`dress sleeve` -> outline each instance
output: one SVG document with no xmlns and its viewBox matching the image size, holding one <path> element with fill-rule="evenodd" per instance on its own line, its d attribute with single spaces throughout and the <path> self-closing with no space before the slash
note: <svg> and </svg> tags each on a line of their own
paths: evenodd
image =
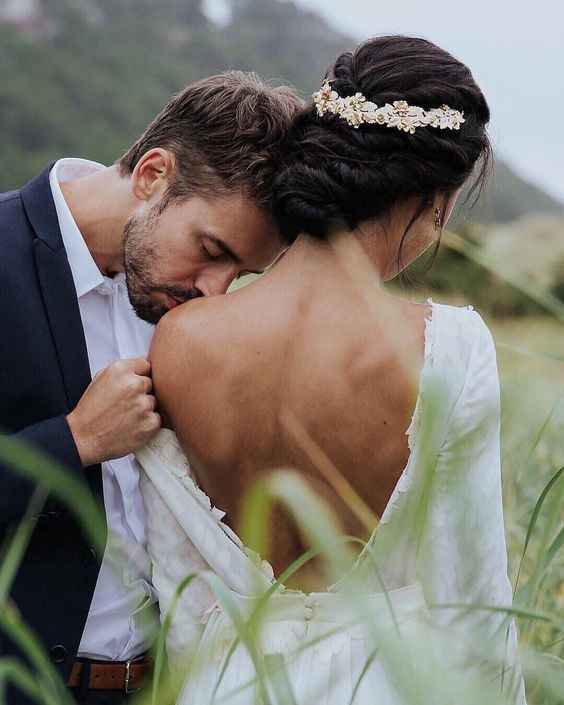
<svg viewBox="0 0 564 705">
<path fill-rule="evenodd" d="M 145 472 L 140 472 L 140 485 L 146 510 L 147 532 L 147 547 L 152 563 L 152 584 L 158 596 L 161 623 L 173 607 L 177 588 L 186 577 L 209 569 L 208 565 L 179 524 L 163 498 Z M 169 663 L 173 670 L 181 672 L 189 661 L 203 633 L 207 610 L 211 610 L 215 602 L 214 596 L 206 582 L 201 577 L 194 577 L 177 602 L 166 641 Z"/>
<path fill-rule="evenodd" d="M 434 607 L 443 604 L 476 604 L 494 606 L 512 606 L 512 590 L 507 571 L 508 564 L 503 516 L 500 455 L 500 391 L 495 348 L 491 333 L 477 314 L 472 312 L 472 326 L 467 327 L 472 334 L 471 348 L 465 381 L 448 423 L 446 437 L 440 449 L 429 506 L 429 513 L 418 556 L 426 598 L 435 624 L 448 629 L 448 633 L 454 637 L 456 657 L 466 673 L 478 672 L 498 690 L 501 686 L 509 704 L 525 705 L 524 685 L 517 653 L 517 635 L 515 621 L 503 612 Z"/>
</svg>

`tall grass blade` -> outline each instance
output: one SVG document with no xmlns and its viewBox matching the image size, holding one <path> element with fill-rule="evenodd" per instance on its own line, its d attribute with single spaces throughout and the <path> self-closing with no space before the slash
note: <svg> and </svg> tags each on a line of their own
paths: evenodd
<svg viewBox="0 0 564 705">
<path fill-rule="evenodd" d="M 354 701 L 357 693 L 372 664 L 373 664 L 380 648 L 375 648 L 369 656 L 358 677 L 353 689 L 350 700 L 348 705 L 354 705 Z"/>
<path fill-rule="evenodd" d="M 171 627 L 180 597 L 196 576 L 193 572 L 187 576 L 180 582 L 175 591 L 172 599 L 170 607 L 166 614 L 158 634 L 157 640 L 154 648 L 155 654 L 155 661 L 152 686 L 152 697 L 151 701 L 152 705 L 159 705 L 159 689 L 162 684 L 162 677 L 164 668 L 166 661 L 166 639 Z"/>
<path fill-rule="evenodd" d="M 205 576 L 226 613 L 229 617 L 236 631 L 238 639 L 243 643 L 246 648 L 253 663 L 258 679 L 258 684 L 261 696 L 265 705 L 271 705 L 266 684 L 266 676 L 263 663 L 259 652 L 256 646 L 254 635 L 243 617 L 230 592 L 221 580 L 214 573 L 207 573 Z M 221 678 L 217 680 L 212 698 L 212 703 L 215 698 L 221 682 Z M 226 667 L 222 671 L 222 677 L 226 671 Z"/>
<path fill-rule="evenodd" d="M 47 691 L 43 690 L 32 673 L 27 669 L 23 665 L 19 660 L 11 657 L 0 659 L 0 704 L 5 705 L 5 686 L 11 684 L 24 693 L 30 698 L 45 705 L 60 705 L 60 701 Z"/>
<path fill-rule="evenodd" d="M 527 529 L 522 553 L 520 559 L 516 578 L 514 586 L 514 597 L 516 594 L 523 563 L 529 544 L 532 535 L 542 508 L 547 497 L 550 492 L 564 473 L 564 467 L 561 467 L 553 476 L 543 489 L 534 507 Z"/>
<path fill-rule="evenodd" d="M 443 233 L 443 242 L 451 249 L 462 254 L 475 263 L 483 267 L 535 302 L 558 320 L 564 323 L 564 305 L 557 297 L 533 284 L 505 269 L 500 268 L 498 263 L 492 261 L 475 245 L 455 232 L 449 231 Z"/>
<path fill-rule="evenodd" d="M 286 409 L 280 415 L 280 422 L 295 442 L 304 452 L 321 475 L 334 490 L 337 495 L 343 500 L 350 510 L 363 525 L 369 534 L 373 532 L 379 521 L 379 517 L 375 514 L 338 469 L 319 445 L 313 439 L 293 413 Z"/>
<path fill-rule="evenodd" d="M 477 611 L 481 610 L 502 613 L 528 619 L 547 622 L 553 624 L 561 629 L 564 628 L 564 621 L 561 617 L 555 616 L 546 611 L 532 610 L 515 606 L 511 606 L 489 605 L 477 603 L 433 603 L 430 607 L 442 609 L 457 609 L 465 611 Z"/>
<path fill-rule="evenodd" d="M 265 655 L 265 664 L 268 674 L 269 674 L 276 705 L 298 705 L 294 695 L 285 665 L 284 658 L 282 654 Z"/>
<path fill-rule="evenodd" d="M 12 470 L 33 480 L 38 484 L 45 487 L 62 501 L 69 510 L 75 514 L 85 534 L 96 546 L 102 552 L 104 548 L 105 526 L 103 514 L 86 484 L 71 473 L 67 471 L 45 454 L 23 442 L 12 437 L 0 435 L 0 461 Z"/>
<path fill-rule="evenodd" d="M 552 562 L 560 550 L 564 545 L 564 527 L 562 527 L 558 534 L 553 541 L 547 551 L 544 558 L 542 571 L 544 576 L 548 570 Z"/>
<path fill-rule="evenodd" d="M 0 627 L 8 636 L 26 655 L 37 671 L 42 688 L 47 693 L 52 693 L 54 697 L 58 698 L 57 705 L 73 705 L 73 701 L 67 688 L 59 673 L 54 667 L 47 656 L 41 643 L 29 627 L 24 623 L 16 609 L 9 603 L 5 603 L 0 609 Z"/>
<path fill-rule="evenodd" d="M 42 487 L 37 487 L 34 492 L 29 503 L 25 514 L 9 543 L 6 551 L 2 557 L 0 563 L 0 606 L 7 600 L 11 586 L 23 559 L 34 528 L 36 524 L 36 518 L 42 509 L 46 499 L 47 491 Z"/>
</svg>

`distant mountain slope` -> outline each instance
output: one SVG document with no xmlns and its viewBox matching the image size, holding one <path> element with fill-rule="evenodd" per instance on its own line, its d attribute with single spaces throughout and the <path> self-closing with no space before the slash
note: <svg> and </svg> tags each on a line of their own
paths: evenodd
<svg viewBox="0 0 564 705">
<path fill-rule="evenodd" d="M 18 187 L 51 160 L 64 155 L 84 156 L 110 164 L 122 153 L 172 93 L 194 79 L 229 68 L 253 69 L 268 78 L 292 83 L 307 95 L 316 89 L 325 70 L 340 50 L 353 47 L 354 41 L 333 29 L 323 18 L 292 3 L 275 0 L 231 0 L 232 18 L 227 27 L 217 28 L 205 15 L 200 0 L 36 0 L 24 4 L 29 13 L 0 15 L 0 131 L 2 142 L 0 154 L 0 191 Z M 511 220 L 531 211 L 561 212 L 563 206 L 517 177 L 500 162 L 495 181 L 484 202 L 470 217 L 486 222 Z"/>
<path fill-rule="evenodd" d="M 473 209 L 463 208 L 461 213 L 455 214 L 455 221 L 459 223 L 470 220 L 486 224 L 495 223 L 507 223 L 531 214 L 545 214 L 564 215 L 564 205 L 555 199 L 540 188 L 528 182 L 516 174 L 502 160 L 496 160 L 493 172 L 487 189 Z"/>
</svg>

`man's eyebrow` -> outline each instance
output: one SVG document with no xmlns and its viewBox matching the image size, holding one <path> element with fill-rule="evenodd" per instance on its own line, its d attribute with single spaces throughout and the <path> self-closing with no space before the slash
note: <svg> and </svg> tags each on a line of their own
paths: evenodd
<svg viewBox="0 0 564 705">
<path fill-rule="evenodd" d="M 242 265 L 243 261 L 240 256 L 235 253 L 226 243 L 214 235 L 208 234 L 207 237 L 211 240 L 226 254 L 235 262 L 240 265 Z"/>
<path fill-rule="evenodd" d="M 226 254 L 235 261 L 238 265 L 243 265 L 243 260 L 223 241 L 217 237 L 213 235 L 208 234 L 207 237 L 211 240 Z M 264 273 L 264 270 L 253 270 L 245 269 L 244 272 L 246 274 L 253 274 L 260 275 Z"/>
</svg>

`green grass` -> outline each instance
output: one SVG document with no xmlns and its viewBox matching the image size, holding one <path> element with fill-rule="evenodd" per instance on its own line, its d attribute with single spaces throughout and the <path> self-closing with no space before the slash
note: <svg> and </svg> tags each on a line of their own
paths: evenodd
<svg viewBox="0 0 564 705">
<path fill-rule="evenodd" d="M 564 325 L 557 302 L 533 291 L 541 305 L 545 302 L 548 314 L 514 319 L 487 319 L 497 343 L 502 388 L 503 464 L 504 511 L 512 584 L 520 575 L 515 608 L 524 654 L 529 705 L 555 705 L 564 702 L 564 471 L 557 476 L 564 463 Z M 31 516 L 42 503 L 43 492 L 37 492 L 28 514 L 5 548 L 0 566 L 0 628 L 9 632 L 30 655 L 30 668 L 10 659 L 0 657 L 0 705 L 6 681 L 17 683 L 39 702 L 52 704 L 67 701 L 55 672 L 30 629 L 23 624 L 9 599 L 9 590 L 29 540 Z M 306 492 L 295 474 L 280 472 L 250 494 L 243 538 L 254 547 L 266 546 L 267 510 L 271 499 L 285 502 L 309 539 L 313 550 L 303 560 L 310 560 L 318 551 L 326 556 L 337 578 L 349 560 L 342 539 L 332 529 L 331 518 L 317 499 Z M 240 617 L 228 591 L 214 575 L 205 578 L 235 625 L 238 641 L 246 645 L 256 666 L 258 684 L 264 695 L 270 682 L 275 694 L 272 703 L 293 703 L 280 659 L 262 659 L 258 645 L 262 604 L 248 622 Z M 430 635 L 408 644 L 418 668 L 402 679 L 407 703 L 429 703 L 421 693 L 437 692 L 435 703 L 451 704 L 458 685 L 433 662 L 433 650 L 428 648 Z M 86 532 L 95 541 L 99 532 L 95 508 L 86 495 L 78 502 L 82 488 L 68 484 L 67 475 L 53 464 L 42 464 L 42 483 L 71 505 Z M 383 656 L 390 668 L 402 674 L 406 644 L 398 642 L 394 633 L 379 630 L 351 582 L 351 596 L 359 619 L 370 625 L 379 641 L 385 645 Z M 156 649 L 160 681 L 139 698 L 139 703 L 161 705 L 174 702 L 175 683 L 168 683 L 164 650 L 166 633 L 173 615 L 166 619 Z M 0 437 L 0 458 L 11 462 L 18 471 L 39 479 L 33 468 L 39 465 L 36 454 Z M 496 694 L 476 684 L 457 694 L 457 705 L 502 702 Z M 304 561 L 298 561 L 281 577 L 282 583 Z M 476 643 L 477 652 L 487 650 L 487 643 Z M 449 649 L 449 638 L 446 634 L 440 648 Z M 188 575 L 178 593 L 193 579 Z M 277 590 L 276 584 L 263 601 Z M 476 605 L 473 609 L 490 608 Z"/>
<path fill-rule="evenodd" d="M 512 575 L 515 575 L 527 528 L 535 503 L 548 481 L 564 463 L 564 326 L 548 317 L 536 317 L 528 319 L 499 321 L 491 322 L 498 345 L 498 357 L 502 381 L 503 467 L 503 480 L 505 519 Z M 564 557 L 561 551 L 546 576 L 538 605 L 543 609 L 564 613 Z M 535 646 L 564 658 L 564 635 L 549 627 L 539 625 L 528 637 Z M 531 575 L 539 558 L 543 533 L 549 512 L 543 511 L 530 543 L 521 571 L 520 582 L 524 584 Z M 563 499 L 556 509 L 559 515 L 561 529 L 564 515 Z M 553 358 L 561 354 L 562 360 Z"/>
</svg>

